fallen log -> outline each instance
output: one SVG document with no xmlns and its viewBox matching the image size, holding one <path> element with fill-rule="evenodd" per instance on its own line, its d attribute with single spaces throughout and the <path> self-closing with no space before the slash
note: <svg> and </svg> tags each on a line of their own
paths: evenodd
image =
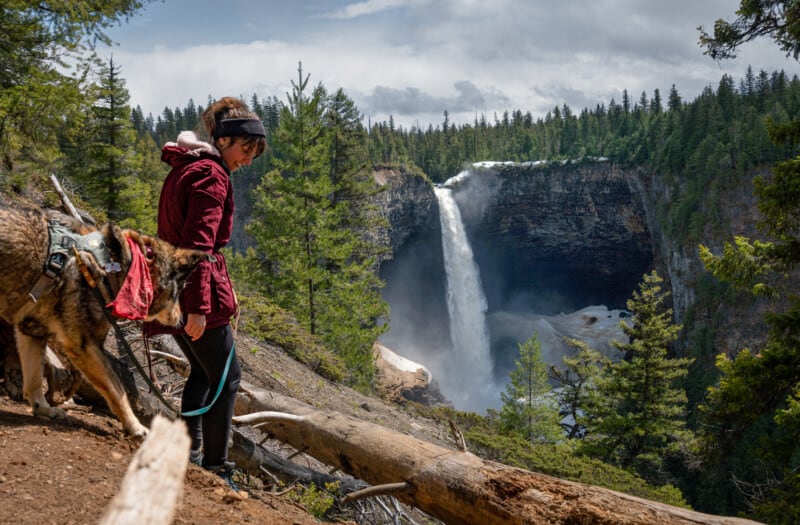
<svg viewBox="0 0 800 525">
<path fill-rule="evenodd" d="M 299 401 L 241 382 L 234 423 L 242 424 L 270 423 L 260 429 L 323 462 L 371 484 L 386 487 L 372 489 L 371 494 L 391 494 L 399 500 L 449 524 L 500 525 L 562 524 L 677 525 L 739 525 L 756 523 L 745 519 L 714 516 L 651 501 L 603 488 L 564 480 L 482 459 L 468 452 L 448 449 L 392 430 L 331 411 L 321 411 Z"/>
<path fill-rule="evenodd" d="M 183 492 L 183 483 L 188 461 L 190 442 L 184 423 L 180 421 L 169 421 L 159 415 L 153 421 L 150 432 L 133 458 L 123 479 L 120 492 L 114 497 L 99 525 L 137 525 L 141 524 L 166 525 L 172 523 L 176 509 Z"/>
<path fill-rule="evenodd" d="M 266 450 L 237 430 L 233 430 L 233 443 L 229 450 L 229 459 L 233 460 L 238 467 L 250 472 L 258 472 L 261 468 L 265 469 L 287 484 L 295 482 L 312 483 L 324 489 L 327 484 L 338 483 L 341 491 L 345 494 L 363 489 L 365 484 L 351 478 L 344 478 L 316 471 L 297 464 L 279 455 Z"/>
</svg>

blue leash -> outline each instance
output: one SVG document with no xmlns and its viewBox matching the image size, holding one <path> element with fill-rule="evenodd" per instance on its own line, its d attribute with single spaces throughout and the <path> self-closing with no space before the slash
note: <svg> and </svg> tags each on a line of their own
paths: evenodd
<svg viewBox="0 0 800 525">
<path fill-rule="evenodd" d="M 180 416 L 187 417 L 199 416 L 208 412 L 217 400 L 220 395 L 227 378 L 227 377 L 231 363 L 235 354 L 235 341 L 230 352 L 217 389 L 213 399 L 207 406 L 194 410 L 180 413 Z"/>
</svg>

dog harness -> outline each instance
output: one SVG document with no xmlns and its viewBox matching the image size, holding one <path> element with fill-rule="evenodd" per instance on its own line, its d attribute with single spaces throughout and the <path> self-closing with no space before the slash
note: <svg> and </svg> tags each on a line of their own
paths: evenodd
<svg viewBox="0 0 800 525">
<path fill-rule="evenodd" d="M 8 320 L 29 301 L 36 302 L 44 294 L 52 289 L 56 281 L 70 257 L 74 257 L 74 250 L 90 253 L 98 264 L 108 273 L 113 273 L 121 271 L 120 263 L 111 260 L 102 232 L 95 231 L 85 235 L 77 234 L 56 221 L 50 221 L 48 225 L 49 241 L 48 252 L 42 273 L 27 295 L 23 296 L 5 312 L 5 316 Z"/>
<path fill-rule="evenodd" d="M 93 256 L 98 265 L 108 273 L 112 273 L 121 271 L 120 263 L 112 261 L 106 247 L 103 234 L 98 230 L 85 235 L 79 235 L 56 222 L 51 221 L 48 228 L 50 240 L 48 254 L 43 273 L 29 294 L 30 298 L 35 302 L 45 291 L 49 291 L 55 279 L 61 272 L 69 257 L 75 255 L 73 250 L 88 252 Z"/>
</svg>

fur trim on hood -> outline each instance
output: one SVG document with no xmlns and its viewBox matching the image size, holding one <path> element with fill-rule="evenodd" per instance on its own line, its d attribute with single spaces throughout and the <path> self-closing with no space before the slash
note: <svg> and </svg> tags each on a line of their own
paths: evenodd
<svg viewBox="0 0 800 525">
<path fill-rule="evenodd" d="M 201 140 L 193 131 L 186 131 L 180 132 L 175 142 L 170 142 L 164 145 L 166 146 L 179 147 L 188 149 L 190 154 L 198 156 L 203 152 L 218 156 L 221 156 L 219 150 L 211 144 Z"/>
</svg>

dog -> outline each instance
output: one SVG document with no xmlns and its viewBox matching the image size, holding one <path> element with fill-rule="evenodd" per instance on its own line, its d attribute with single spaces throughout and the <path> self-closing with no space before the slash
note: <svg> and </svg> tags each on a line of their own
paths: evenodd
<svg viewBox="0 0 800 525">
<path fill-rule="evenodd" d="M 0 315 L 13 326 L 23 375 L 23 394 L 31 405 L 34 415 L 49 418 L 66 419 L 63 409 L 50 406 L 43 393 L 43 358 L 47 341 L 52 337 L 60 343 L 64 354 L 104 398 L 128 435 L 142 437 L 148 432 L 134 414 L 124 389 L 104 352 L 103 343 L 111 325 L 87 278 L 91 278 L 99 286 L 106 282 L 111 293 L 117 293 L 134 260 L 134 249 L 138 246 L 147 266 L 152 284 L 152 299 L 146 308 L 145 321 L 156 320 L 168 326 L 178 326 L 181 316 L 178 298 L 188 277 L 198 264 L 209 257 L 204 251 L 177 248 L 160 239 L 109 223 L 100 227 L 88 226 L 72 216 L 49 209 L 0 207 Z M 75 255 L 61 258 L 59 272 L 51 279 L 45 279 L 46 288 L 36 300 L 30 298 L 50 263 L 51 224 L 80 236 L 91 234 L 102 239 L 106 253 L 112 264 L 103 268 L 91 252 L 79 251 L 80 262 Z"/>
</svg>

